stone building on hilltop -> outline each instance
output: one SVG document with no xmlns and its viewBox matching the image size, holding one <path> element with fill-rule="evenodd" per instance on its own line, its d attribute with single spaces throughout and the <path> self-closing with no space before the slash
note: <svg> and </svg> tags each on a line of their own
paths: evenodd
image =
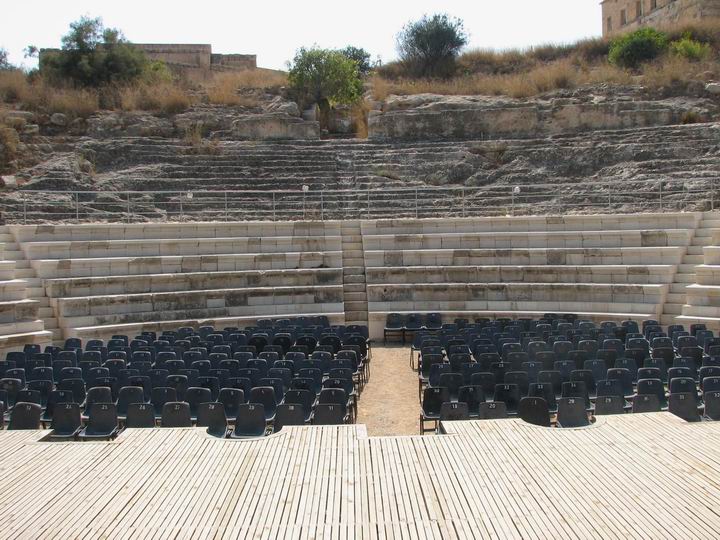
<svg viewBox="0 0 720 540">
<path fill-rule="evenodd" d="M 608 37 L 645 26 L 659 27 L 663 25 L 686 22 L 709 18 L 720 18 L 720 0 L 602 0 L 603 36 Z"/>
</svg>

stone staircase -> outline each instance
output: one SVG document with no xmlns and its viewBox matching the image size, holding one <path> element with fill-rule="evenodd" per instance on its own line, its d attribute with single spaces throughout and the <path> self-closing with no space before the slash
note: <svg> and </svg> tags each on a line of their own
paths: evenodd
<svg viewBox="0 0 720 540">
<path fill-rule="evenodd" d="M 343 286 L 345 317 L 346 324 L 357 324 L 368 325 L 368 304 L 366 288 L 366 277 L 361 228 L 359 221 L 344 221 L 342 225 Z"/>
<path fill-rule="evenodd" d="M 686 303 L 686 287 L 696 283 L 696 266 L 704 263 L 703 248 L 712 244 L 712 234 L 714 230 L 720 229 L 720 211 L 711 211 L 702 213 L 702 218 L 696 230 L 693 238 L 684 255 L 676 273 L 664 306 L 660 321 L 664 325 L 683 323 L 675 319 L 683 313 L 683 307 Z"/>
<path fill-rule="evenodd" d="M 12 306 L 16 307 L 14 320 L 0 324 L 0 349 L 22 348 L 25 343 L 47 344 L 61 338 L 53 311 L 45 294 L 41 281 L 36 275 L 8 227 L 0 226 L 0 260 L 14 263 L 14 270 L 11 280 L 0 280 L 0 303 L 8 307 Z"/>
</svg>

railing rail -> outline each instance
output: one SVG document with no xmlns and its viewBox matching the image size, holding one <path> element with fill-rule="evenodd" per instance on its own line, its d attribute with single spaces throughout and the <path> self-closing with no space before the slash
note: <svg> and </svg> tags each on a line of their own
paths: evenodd
<svg viewBox="0 0 720 540">
<path fill-rule="evenodd" d="M 717 197 L 718 178 L 704 178 L 685 181 L 659 179 L 595 182 L 565 182 L 541 184 L 512 184 L 472 187 L 416 187 L 397 189 L 236 191 L 232 190 L 152 191 L 46 191 L 22 190 L 0 193 L 0 218 L 7 223 L 36 223 L 100 221 L 109 222 L 183 221 L 312 220 L 453 217 L 574 213 L 593 213 L 696 210 L 714 210 Z"/>
</svg>

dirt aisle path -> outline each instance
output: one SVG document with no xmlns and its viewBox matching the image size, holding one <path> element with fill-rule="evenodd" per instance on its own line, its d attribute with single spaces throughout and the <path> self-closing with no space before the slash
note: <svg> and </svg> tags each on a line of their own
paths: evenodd
<svg viewBox="0 0 720 540">
<path fill-rule="evenodd" d="M 359 399 L 358 423 L 366 425 L 369 436 L 402 435 L 419 435 L 419 403 L 417 391 L 417 373 L 410 368 L 409 363 L 410 347 L 386 347 L 374 346 L 370 380 Z"/>
</svg>

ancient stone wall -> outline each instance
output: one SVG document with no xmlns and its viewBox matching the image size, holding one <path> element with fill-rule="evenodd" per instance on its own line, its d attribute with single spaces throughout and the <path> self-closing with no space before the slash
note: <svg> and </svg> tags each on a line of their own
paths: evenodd
<svg viewBox="0 0 720 540">
<path fill-rule="evenodd" d="M 660 26 L 682 22 L 687 22 L 704 18 L 715 18 L 720 17 L 720 0 L 606 0 L 602 2 L 603 36 L 612 36 L 644 26 Z"/>
<path fill-rule="evenodd" d="M 134 44 L 135 47 L 143 51 L 149 59 L 162 61 L 171 64 L 181 64 L 197 67 L 209 68 L 211 63 L 212 47 L 206 44 Z"/>
</svg>

